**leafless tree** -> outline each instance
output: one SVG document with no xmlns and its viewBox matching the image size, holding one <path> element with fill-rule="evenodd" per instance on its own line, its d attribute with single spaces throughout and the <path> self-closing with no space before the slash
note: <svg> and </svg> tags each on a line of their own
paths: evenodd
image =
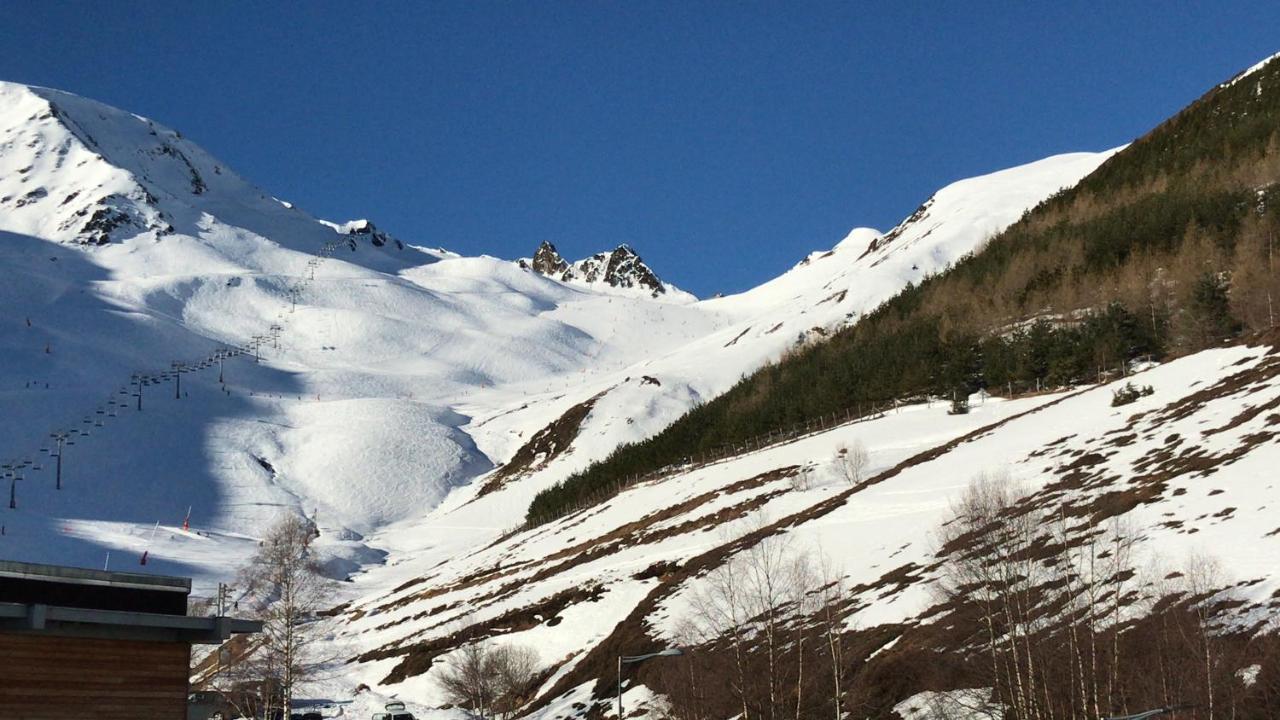
<svg viewBox="0 0 1280 720">
<path fill-rule="evenodd" d="M 1220 652 L 1213 626 L 1213 598 L 1223 586 L 1221 566 L 1215 559 L 1197 554 L 1189 558 L 1184 575 L 1187 591 L 1190 596 L 1196 622 L 1193 634 L 1187 638 L 1189 644 L 1197 648 L 1203 674 L 1206 719 L 1211 720 L 1215 717 L 1215 697 L 1214 688 Z"/>
<path fill-rule="evenodd" d="M 708 644 L 723 640 L 732 659 L 733 676 L 728 684 L 740 703 L 742 720 L 751 720 L 754 716 L 750 702 L 748 661 L 750 653 L 748 643 L 750 631 L 748 624 L 751 618 L 747 609 L 747 572 L 742 562 L 731 559 L 710 572 L 692 596 L 692 615 L 688 625 L 689 635 L 700 643 Z"/>
<path fill-rule="evenodd" d="M 828 556 L 820 554 L 818 589 L 815 595 L 816 613 L 823 642 L 830 666 L 832 687 L 831 702 L 835 720 L 840 720 L 844 715 L 843 707 L 844 703 L 842 675 L 845 664 L 843 636 L 845 631 L 845 623 L 842 611 L 846 593 L 844 575 L 836 569 Z"/>
<path fill-rule="evenodd" d="M 1025 492 L 1013 484 L 1007 473 L 976 476 L 952 508 L 951 517 L 939 533 L 940 550 L 945 556 L 938 585 L 945 599 L 972 604 L 979 612 L 992 685 L 998 697 L 1005 698 L 1014 716 L 1026 720 L 1040 720 L 1049 704 L 1043 653 L 1035 640 L 1054 620 L 1042 611 L 1044 599 L 1041 592 L 1051 575 L 1034 550 L 1042 541 L 1041 519 L 1024 507 Z"/>
<path fill-rule="evenodd" d="M 256 673 L 268 685 L 278 687 L 281 706 L 287 711 L 296 689 L 315 675 L 330 660 L 319 655 L 318 644 L 324 635 L 324 622 L 318 613 L 325 608 L 332 594 L 332 582 L 322 574 L 312 543 L 316 535 L 314 525 L 304 518 L 290 515 L 276 523 L 262 541 L 258 550 L 241 573 L 241 584 L 245 589 L 245 599 L 263 622 L 263 631 L 257 638 L 251 661 Z"/>
<path fill-rule="evenodd" d="M 507 644 L 495 647 L 490 654 L 490 666 L 494 681 L 494 709 L 504 717 L 511 717 L 527 700 L 532 690 L 531 684 L 537 675 L 539 662 L 538 653 L 528 646 Z"/>
<path fill-rule="evenodd" d="M 790 479 L 792 489 L 798 491 L 805 491 L 812 487 L 813 468 L 811 464 L 806 463 L 799 467 L 795 473 L 791 475 Z"/>
<path fill-rule="evenodd" d="M 538 656 L 530 647 L 514 645 L 486 645 L 480 641 L 463 646 L 451 657 L 447 665 L 438 672 L 437 681 L 452 703 L 468 708 L 480 718 L 495 717 L 502 718 L 511 716 L 521 707 L 531 689 L 530 685 L 537 674 Z"/>
<path fill-rule="evenodd" d="M 795 680 L 795 711 L 804 705 L 804 649 L 807 638 L 806 618 L 814 609 L 816 584 L 815 575 L 806 557 L 795 551 L 786 536 L 768 535 L 735 554 L 707 575 L 693 597 L 693 622 L 704 642 L 724 641 L 733 657 L 733 690 L 741 706 L 743 720 L 754 718 L 778 720 L 791 706 L 789 686 Z M 794 672 L 786 666 L 789 654 L 795 662 Z M 765 521 L 757 518 L 756 525 L 762 527 Z M 758 673 L 751 669 L 760 664 Z"/>
<path fill-rule="evenodd" d="M 857 485 L 863 481 L 869 462 L 869 453 L 861 440 L 854 440 L 852 444 L 840 446 L 837 450 L 834 463 L 840 475 L 849 485 Z"/>
</svg>

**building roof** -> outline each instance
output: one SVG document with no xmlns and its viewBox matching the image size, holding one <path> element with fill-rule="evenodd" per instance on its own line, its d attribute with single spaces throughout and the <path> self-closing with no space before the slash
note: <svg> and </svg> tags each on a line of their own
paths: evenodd
<svg viewBox="0 0 1280 720">
<path fill-rule="evenodd" d="M 10 578 L 78 585 L 87 585 L 189 593 L 192 581 L 188 578 L 138 573 L 96 570 L 4 560 L 0 560 L 0 578 Z"/>
<path fill-rule="evenodd" d="M 0 633 L 45 634 L 67 636 L 197 643 L 219 643 L 234 633 L 260 632 L 261 622 L 223 617 L 187 616 L 187 599 L 192 585 L 189 578 L 121 572 L 112 572 L 0 560 Z"/>
</svg>

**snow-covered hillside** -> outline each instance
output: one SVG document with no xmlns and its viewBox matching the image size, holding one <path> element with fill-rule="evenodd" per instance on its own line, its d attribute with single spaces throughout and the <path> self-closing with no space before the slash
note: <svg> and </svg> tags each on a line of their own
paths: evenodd
<svg viewBox="0 0 1280 720">
<path fill-rule="evenodd" d="M 367 221 L 325 223 L 255 187 L 180 134 L 144 118 L 57 91 L 0 82 L 0 260 L 10 279 L 0 290 L 0 459 L 14 489 L 16 508 L 1 510 L 0 557 L 90 566 L 135 567 L 146 551 L 149 569 L 196 576 L 198 593 L 229 577 L 279 513 L 303 513 L 315 519 L 334 575 L 356 577 L 346 590 L 357 610 L 343 641 L 352 654 L 385 653 L 388 658 L 354 665 L 342 688 L 359 676 L 377 686 L 401 657 L 386 646 L 427 641 L 455 622 L 410 589 L 394 594 L 406 610 L 385 608 L 390 589 L 412 580 L 446 587 L 475 570 L 494 583 L 510 570 L 588 553 L 591 564 L 566 566 L 475 607 L 479 617 L 560 597 L 600 578 L 598 601 L 562 605 L 582 621 L 529 632 L 559 669 L 548 690 L 654 587 L 627 577 L 655 560 L 622 541 L 584 544 L 663 508 L 658 557 L 686 558 L 715 540 L 673 525 L 746 502 L 770 504 L 770 512 L 793 512 L 837 491 L 827 483 L 810 495 L 777 494 L 786 472 L 747 482 L 788 463 L 785 448 L 637 489 L 589 515 L 497 543 L 521 521 L 533 494 L 625 443 L 653 435 L 696 404 L 724 392 L 742 376 L 855 320 L 904 287 L 972 251 L 1039 201 L 1093 171 L 1109 153 L 1065 155 L 949 185 L 888 234 L 858 228 L 830 251 L 813 253 L 777 279 L 739 295 L 699 301 L 664 283 L 627 248 L 551 271 L 491 257 L 460 257 L 419 238 L 394 238 Z M 882 464 L 970 430 L 1004 406 L 996 403 L 968 418 L 933 420 L 934 410 L 915 410 L 877 422 L 876 461 Z M 406 684 L 374 688 L 429 702 L 436 697 L 430 680 L 407 672 Z M 62 489 L 55 488 L 57 439 L 62 434 Z"/>
<path fill-rule="evenodd" d="M 532 429 L 548 428 L 574 409 L 590 402 L 590 411 L 578 421 L 572 453 L 564 453 L 503 493 L 488 495 L 463 512 L 511 523 L 519 521 L 534 494 L 617 447 L 653 435 L 694 406 L 727 391 L 737 380 L 798 346 L 820 340 L 897 293 L 904 285 L 940 271 L 977 247 L 1043 199 L 1089 173 L 1114 152 L 1063 155 L 948 185 L 898 226 L 884 235 L 867 228 L 857 228 L 831 250 L 811 253 L 783 275 L 745 293 L 702 301 L 692 307 L 728 319 L 720 327 L 676 348 L 652 353 L 636 364 L 618 366 L 597 363 L 597 373 L 545 392 L 518 388 L 543 400 L 525 407 L 501 387 L 479 393 L 475 401 L 462 404 L 464 414 L 475 417 L 473 437 L 488 456 L 503 459 L 514 457 Z M 459 490 L 446 510 L 467 502 L 486 485 Z M 557 309 L 555 316 L 584 323 L 575 310 Z M 627 315 L 618 315 L 615 322 L 628 323 Z"/>
<path fill-rule="evenodd" d="M 600 364 L 625 365 L 654 350 L 670 350 L 723 324 L 717 312 L 572 289 L 495 258 L 464 258 L 391 238 L 368 222 L 325 224 L 255 188 L 179 134 L 143 118 L 60 92 L 2 83 L 0 90 L 0 253 L 11 280 L 0 290 L 4 461 L 21 464 L 16 510 L 6 511 L 3 555 L 9 558 L 101 566 L 112 549 L 112 564 L 134 563 L 146 547 L 160 570 L 196 574 L 199 588 L 226 576 L 252 546 L 241 543 L 280 511 L 315 513 L 337 553 L 356 563 L 378 556 L 357 539 L 386 523 L 428 511 L 450 491 L 493 466 L 489 456 L 477 449 L 456 406 L 484 388 L 536 381 L 565 383 Z M 171 371 L 174 360 L 196 364 L 222 348 L 240 348 L 270 335 L 261 364 L 242 354 L 224 363 L 225 388 L 213 366 L 182 375 L 182 397 L 175 399 L 172 379 L 144 387 L 144 410 L 134 410 L 132 376 Z M 78 430 L 64 454 L 64 490 L 53 489 L 50 432 Z M 191 507 L 193 533 L 176 530 Z"/>
<path fill-rule="evenodd" d="M 898 636 L 937 613 L 937 531 L 969 481 L 983 472 L 1009 473 L 1049 515 L 1064 507 L 1076 532 L 1087 533 L 1097 518 L 1121 517 L 1142 530 L 1135 553 L 1152 573 L 1134 582 L 1155 582 L 1193 553 L 1210 554 L 1221 563 L 1241 624 L 1250 625 L 1280 612 L 1274 562 L 1280 555 L 1280 529 L 1271 508 L 1280 496 L 1270 470 L 1278 454 L 1272 409 L 1280 393 L 1272 380 L 1280 368 L 1280 356 L 1269 346 L 1209 350 L 1105 385 L 1068 393 L 1009 400 L 975 397 L 969 415 L 949 415 L 947 403 L 911 406 L 708 465 L 692 467 L 628 489 L 611 501 L 446 558 L 432 539 L 395 553 L 406 560 L 357 579 L 364 596 L 348 611 L 344 642 L 366 649 L 353 679 L 376 688 L 367 703 L 392 694 L 430 706 L 445 702 L 430 670 L 467 638 L 534 647 L 547 672 L 533 717 L 580 717 L 594 709 L 608 716 L 612 698 L 594 693 L 597 678 L 608 686 L 613 655 L 679 643 L 707 572 L 742 550 L 741 537 L 776 537 L 799 554 L 825 559 L 826 571 L 848 588 L 842 622 L 892 646 Z M 838 462 L 840 449 L 859 443 L 870 452 L 863 481 L 851 483 Z M 1153 387 L 1153 394 L 1125 407 L 1112 407 L 1112 390 L 1128 380 Z M 634 686 L 632 708 L 653 696 Z"/>
</svg>

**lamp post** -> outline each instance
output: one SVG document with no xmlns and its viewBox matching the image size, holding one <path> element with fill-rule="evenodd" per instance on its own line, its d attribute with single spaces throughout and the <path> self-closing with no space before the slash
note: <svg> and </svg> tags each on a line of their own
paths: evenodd
<svg viewBox="0 0 1280 720">
<path fill-rule="evenodd" d="M 635 664 L 651 658 L 679 656 L 683 655 L 683 651 L 678 648 L 671 648 L 660 651 L 636 656 L 619 656 L 617 667 L 617 696 L 618 718 L 620 720 L 624 717 L 623 710 L 622 696 L 623 692 L 622 685 L 622 666 L 625 664 Z"/>
</svg>

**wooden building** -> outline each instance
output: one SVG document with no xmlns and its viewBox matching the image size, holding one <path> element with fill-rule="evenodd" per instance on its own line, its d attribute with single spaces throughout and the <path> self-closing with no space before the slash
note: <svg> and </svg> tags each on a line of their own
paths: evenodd
<svg viewBox="0 0 1280 720">
<path fill-rule="evenodd" d="M 192 644 L 220 643 L 234 633 L 258 632 L 260 623 L 223 617 L 195 617 L 186 615 L 191 580 L 184 578 L 100 571 L 0 561 L 0 719 L 14 720 L 185 720 Z"/>
</svg>

